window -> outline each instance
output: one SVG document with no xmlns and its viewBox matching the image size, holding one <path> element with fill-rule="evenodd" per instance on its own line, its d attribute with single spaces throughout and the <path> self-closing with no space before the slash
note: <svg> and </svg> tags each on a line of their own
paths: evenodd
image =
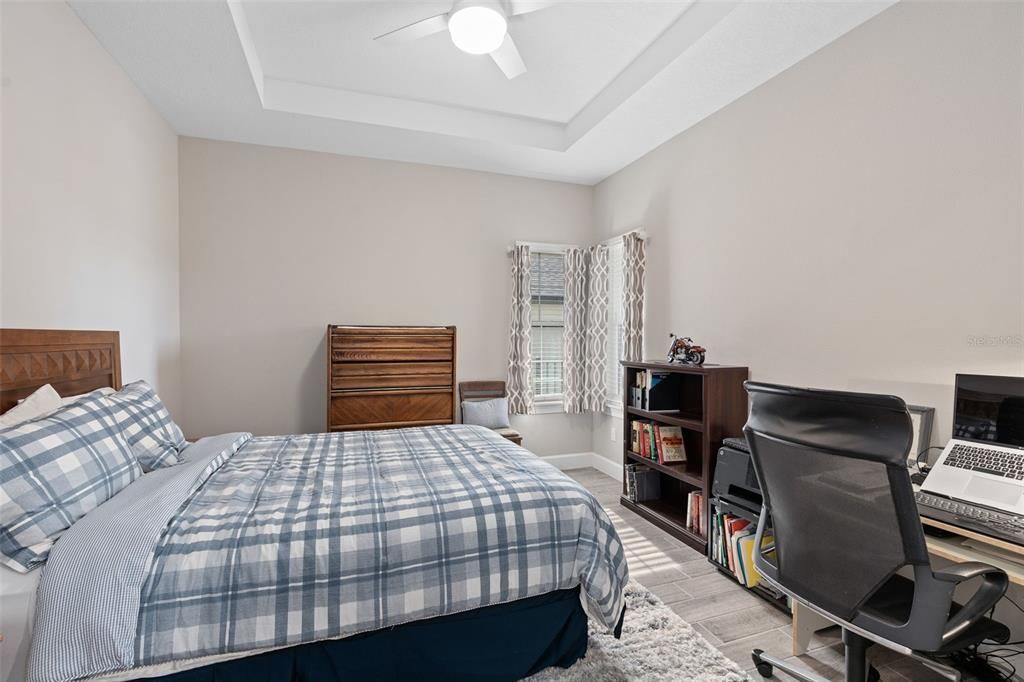
<svg viewBox="0 0 1024 682">
<path fill-rule="evenodd" d="M 562 253 L 533 251 L 531 255 L 531 333 L 530 339 L 535 401 L 552 402 L 561 400 L 563 377 L 563 344 L 564 326 L 563 315 L 564 293 L 564 257 Z"/>
<path fill-rule="evenodd" d="M 617 239 L 609 245 L 608 262 L 609 271 L 607 348 L 606 393 L 606 404 L 611 410 L 621 409 L 623 385 L 621 361 L 624 354 L 623 286 L 624 249 L 621 239 Z"/>
</svg>

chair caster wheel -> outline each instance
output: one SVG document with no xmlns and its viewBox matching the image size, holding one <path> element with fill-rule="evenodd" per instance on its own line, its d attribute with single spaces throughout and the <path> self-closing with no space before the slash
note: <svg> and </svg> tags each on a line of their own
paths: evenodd
<svg viewBox="0 0 1024 682">
<path fill-rule="evenodd" d="M 763 650 L 757 649 L 753 649 L 751 657 L 756 669 L 758 673 L 762 677 L 767 679 L 773 677 L 774 669 L 772 665 L 761 658 Z"/>
</svg>

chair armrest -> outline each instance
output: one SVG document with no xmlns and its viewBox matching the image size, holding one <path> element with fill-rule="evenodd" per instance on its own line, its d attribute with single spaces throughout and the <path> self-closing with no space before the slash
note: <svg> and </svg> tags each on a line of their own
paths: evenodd
<svg viewBox="0 0 1024 682">
<path fill-rule="evenodd" d="M 960 583 L 973 578 L 991 574 L 996 575 L 1002 575 L 1005 580 L 1007 575 L 1000 569 L 981 562 L 964 562 L 947 567 L 933 573 L 936 579 L 948 582 Z"/>
<path fill-rule="evenodd" d="M 974 622 L 992 608 L 1003 597 L 1008 585 L 1008 578 L 1004 570 L 979 562 L 968 562 L 952 566 L 933 574 L 937 580 L 958 584 L 977 577 L 983 578 L 983 582 L 967 602 L 947 623 L 942 637 L 944 642 L 949 642 L 957 638 Z"/>
</svg>

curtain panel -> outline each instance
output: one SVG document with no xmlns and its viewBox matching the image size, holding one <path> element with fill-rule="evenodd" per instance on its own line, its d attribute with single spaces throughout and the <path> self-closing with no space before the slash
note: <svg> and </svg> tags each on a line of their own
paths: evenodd
<svg viewBox="0 0 1024 682">
<path fill-rule="evenodd" d="M 508 367 L 507 388 L 509 411 L 513 414 L 529 414 L 533 412 L 533 383 L 530 344 L 531 314 L 530 248 L 526 245 L 515 245 L 512 255 L 512 294 L 509 361 Z"/>
<path fill-rule="evenodd" d="M 563 406 L 565 411 L 571 414 L 603 410 L 606 402 L 605 374 L 608 360 L 607 338 L 609 294 L 609 262 L 607 245 L 597 245 L 587 249 L 571 248 L 565 251 L 565 299 L 563 309 L 564 330 L 563 336 Z"/>
<path fill-rule="evenodd" d="M 587 317 L 587 257 L 584 248 L 567 248 L 564 254 L 563 350 L 563 385 L 562 398 L 564 411 L 571 414 L 585 412 L 586 379 Z"/>
<path fill-rule="evenodd" d="M 645 285 L 645 241 L 636 231 L 623 236 L 624 261 L 623 266 L 623 310 L 624 344 L 623 360 L 632 362 L 641 361 L 643 354 L 644 289 Z"/>
<path fill-rule="evenodd" d="M 585 345 L 583 352 L 584 374 L 584 388 L 581 403 L 582 411 L 600 412 L 604 410 L 607 398 L 605 376 L 608 364 L 609 284 L 609 248 L 605 245 L 596 245 L 588 249 L 588 278 Z"/>
</svg>

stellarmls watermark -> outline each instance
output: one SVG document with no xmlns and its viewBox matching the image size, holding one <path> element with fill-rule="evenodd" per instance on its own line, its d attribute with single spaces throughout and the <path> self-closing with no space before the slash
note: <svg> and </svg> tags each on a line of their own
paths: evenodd
<svg viewBox="0 0 1024 682">
<path fill-rule="evenodd" d="M 987 347 L 992 346 L 1005 346 L 1024 347 L 1024 335 L 967 335 L 967 345 Z"/>
</svg>

